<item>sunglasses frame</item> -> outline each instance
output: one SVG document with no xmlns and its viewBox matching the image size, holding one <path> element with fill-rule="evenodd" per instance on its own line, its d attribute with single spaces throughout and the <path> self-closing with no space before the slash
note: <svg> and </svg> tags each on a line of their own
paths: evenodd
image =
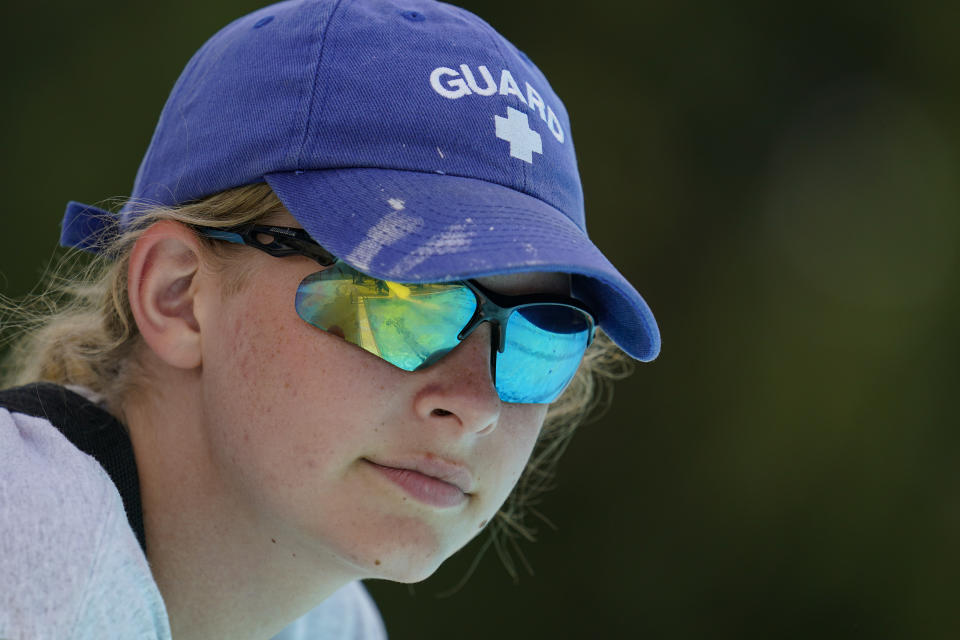
<svg viewBox="0 0 960 640">
<path fill-rule="evenodd" d="M 474 280 L 464 280 L 447 283 L 452 284 L 462 283 L 474 293 L 477 303 L 473 315 L 456 337 L 461 341 L 465 340 L 484 322 L 491 322 L 491 351 L 490 368 L 492 383 L 496 384 L 496 355 L 504 352 L 506 341 L 506 326 L 513 311 L 529 306 L 552 305 L 576 308 L 583 313 L 589 326 L 587 348 L 594 341 L 596 330 L 596 318 L 590 308 L 579 300 L 568 296 L 540 293 L 517 295 L 510 295 L 494 292 Z M 313 240 L 305 230 L 291 227 L 262 225 L 249 225 L 221 228 L 191 225 L 196 232 L 206 238 L 249 246 L 275 257 L 302 255 L 314 260 L 324 267 L 332 266 L 340 260 Z M 267 243 L 259 238 L 264 234 L 273 239 Z"/>
<path fill-rule="evenodd" d="M 324 267 L 333 266 L 339 259 L 314 241 L 304 229 L 290 227 L 263 225 L 248 225 L 220 228 L 190 225 L 196 232 L 207 238 L 253 247 L 275 257 L 286 257 L 296 255 L 302 255 L 314 260 Z M 266 235 L 272 238 L 271 242 L 264 242 L 257 236 Z"/>
</svg>

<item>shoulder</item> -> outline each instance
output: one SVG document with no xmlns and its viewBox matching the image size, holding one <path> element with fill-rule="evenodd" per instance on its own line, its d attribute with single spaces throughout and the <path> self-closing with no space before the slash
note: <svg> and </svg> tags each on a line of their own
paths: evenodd
<svg viewBox="0 0 960 640">
<path fill-rule="evenodd" d="M 360 582 L 352 582 L 341 588 L 315 608 L 286 628 L 271 640 L 306 640 L 316 638 L 335 638 L 339 640 L 386 640 L 387 636 L 381 616 L 372 598 Z"/>
<path fill-rule="evenodd" d="M 147 563 L 126 520 L 123 503 L 109 476 L 93 458 L 80 451 L 48 420 L 0 407 L 0 637 L 81 637 L 93 610 L 91 596 L 120 585 L 140 584 L 139 592 L 155 590 Z M 110 575 L 120 564 L 128 569 L 127 575 Z M 155 606 L 162 603 L 157 592 Z"/>
<path fill-rule="evenodd" d="M 46 419 L 11 411 L 0 406 L 0 522 L 6 534 L 30 534 L 24 543 L 32 539 L 35 543 L 66 543 L 68 538 L 79 541 L 89 541 L 95 537 L 105 510 L 109 508 L 111 481 L 97 461 L 79 450 Z M 69 533 L 63 527 L 71 529 Z"/>
</svg>

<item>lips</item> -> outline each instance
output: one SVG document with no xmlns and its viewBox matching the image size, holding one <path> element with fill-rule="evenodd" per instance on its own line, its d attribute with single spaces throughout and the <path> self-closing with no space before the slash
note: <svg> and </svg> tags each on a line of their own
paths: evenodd
<svg viewBox="0 0 960 640">
<path fill-rule="evenodd" d="M 473 480 L 469 471 L 463 466 L 431 457 L 413 460 L 395 461 L 364 459 L 368 464 L 383 477 L 392 482 L 411 497 L 426 505 L 443 508 L 453 507 L 461 504 L 468 499 L 473 488 Z"/>
</svg>

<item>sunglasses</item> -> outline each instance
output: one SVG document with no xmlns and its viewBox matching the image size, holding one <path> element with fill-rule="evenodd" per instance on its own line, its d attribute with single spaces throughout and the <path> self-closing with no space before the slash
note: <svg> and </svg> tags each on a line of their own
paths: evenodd
<svg viewBox="0 0 960 640">
<path fill-rule="evenodd" d="M 195 231 L 208 238 L 254 247 L 276 257 L 304 254 L 326 268 L 307 276 L 297 288 L 295 306 L 298 315 L 309 324 L 346 340 L 406 371 L 416 371 L 434 364 L 486 321 L 491 325 L 491 377 L 501 401 L 519 403 L 550 403 L 558 397 L 573 378 L 595 333 L 595 318 L 587 306 L 574 298 L 549 294 L 505 295 L 489 290 L 473 280 L 441 283 L 404 284 L 373 278 L 350 267 L 317 244 L 304 230 L 286 227 L 253 225 L 222 229 L 194 226 Z"/>
</svg>

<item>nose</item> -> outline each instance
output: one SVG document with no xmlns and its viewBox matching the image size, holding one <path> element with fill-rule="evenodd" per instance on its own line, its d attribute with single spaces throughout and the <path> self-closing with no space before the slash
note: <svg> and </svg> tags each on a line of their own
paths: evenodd
<svg viewBox="0 0 960 640">
<path fill-rule="evenodd" d="M 454 425 L 463 430 L 484 435 L 494 430 L 499 419 L 502 404 L 493 383 L 491 372 L 491 323 L 484 322 L 456 347 L 435 363 L 419 372 L 424 377 L 414 399 L 414 408 L 417 416 L 440 425 L 445 424 Z"/>
</svg>

